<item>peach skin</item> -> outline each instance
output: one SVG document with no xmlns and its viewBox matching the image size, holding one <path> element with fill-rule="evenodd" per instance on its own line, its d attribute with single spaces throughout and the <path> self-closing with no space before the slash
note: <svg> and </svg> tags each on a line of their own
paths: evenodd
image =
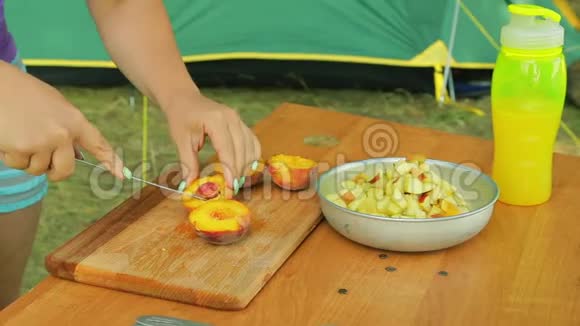
<svg viewBox="0 0 580 326">
<path fill-rule="evenodd" d="M 213 201 L 207 201 L 189 214 L 189 220 L 193 225 L 197 235 L 210 243 L 218 245 L 226 245 L 231 244 L 240 240 L 248 233 L 251 222 L 251 214 L 249 208 L 242 203 L 235 200 L 221 199 Z"/>
</svg>

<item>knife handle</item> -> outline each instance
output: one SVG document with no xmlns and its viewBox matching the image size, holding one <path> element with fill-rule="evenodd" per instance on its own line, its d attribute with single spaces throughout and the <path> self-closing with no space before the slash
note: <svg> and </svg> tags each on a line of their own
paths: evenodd
<svg viewBox="0 0 580 326">
<path fill-rule="evenodd" d="M 75 159 L 83 160 L 84 162 L 85 158 L 85 157 L 83 153 L 77 146 L 73 146 L 74 148 Z"/>
</svg>

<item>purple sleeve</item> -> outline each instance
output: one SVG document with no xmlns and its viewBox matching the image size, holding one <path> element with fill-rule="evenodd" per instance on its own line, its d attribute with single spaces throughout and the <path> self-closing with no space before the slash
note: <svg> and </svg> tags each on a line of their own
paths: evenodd
<svg viewBox="0 0 580 326">
<path fill-rule="evenodd" d="M 15 42 L 11 34 L 9 33 L 4 12 L 4 4 L 5 0 L 0 0 L 0 60 L 6 61 L 10 63 L 12 62 L 16 55 L 16 47 Z"/>
</svg>

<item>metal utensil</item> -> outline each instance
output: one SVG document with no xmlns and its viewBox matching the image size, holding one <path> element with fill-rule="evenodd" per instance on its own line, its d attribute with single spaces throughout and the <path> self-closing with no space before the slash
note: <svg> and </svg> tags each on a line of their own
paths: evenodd
<svg viewBox="0 0 580 326">
<path fill-rule="evenodd" d="M 207 199 L 203 197 L 196 195 L 192 193 L 188 193 L 167 187 L 159 184 L 142 179 L 134 176 L 132 176 L 128 179 L 133 179 L 156 187 L 162 189 L 177 193 L 183 196 L 186 196 L 200 200 L 206 201 Z M 75 160 L 86 165 L 97 168 L 102 170 L 107 171 L 107 169 L 103 167 L 89 162 L 84 160 L 81 158 L 76 158 Z"/>
<path fill-rule="evenodd" d="M 211 324 L 197 322 L 170 317 L 162 316 L 140 316 L 134 325 L 137 326 L 211 326 Z"/>
</svg>

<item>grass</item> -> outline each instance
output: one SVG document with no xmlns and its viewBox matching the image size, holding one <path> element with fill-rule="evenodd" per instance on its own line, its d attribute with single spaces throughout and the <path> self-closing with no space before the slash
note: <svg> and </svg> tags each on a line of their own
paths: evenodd
<svg viewBox="0 0 580 326">
<path fill-rule="evenodd" d="M 441 108 L 436 105 L 431 94 L 410 94 L 403 91 L 395 92 L 379 92 L 356 90 L 322 90 L 312 89 L 304 90 L 270 89 L 255 90 L 249 89 L 204 89 L 205 94 L 238 110 L 244 121 L 251 126 L 265 117 L 283 102 L 292 102 L 389 120 L 456 133 L 472 135 L 491 139 L 490 105 L 488 97 L 460 101 L 461 105 L 476 106 L 488 114 L 482 117 L 455 106 Z M 120 194 L 112 198 L 100 199 L 94 196 L 89 183 L 89 169 L 79 165 L 76 174 L 68 180 L 50 185 L 32 255 L 25 274 L 23 290 L 27 291 L 47 275 L 44 265 L 44 257 L 57 247 L 78 233 L 127 198 L 134 189 L 127 183 Z M 131 87 L 100 89 L 89 89 L 65 87 L 60 90 L 99 128 L 112 145 L 122 150 L 122 155 L 130 168 L 137 167 L 141 159 L 141 100 Z M 149 114 L 149 154 L 152 159 L 151 176 L 158 175 L 161 167 L 168 163 L 175 162 L 177 158 L 174 146 L 170 139 L 164 118 L 158 109 L 152 107 Z M 563 118 L 576 133 L 580 135 L 580 110 L 567 105 Z M 559 151 L 578 152 L 571 144 L 570 138 L 561 131 L 559 135 Z M 207 145 L 201 154 L 204 159 L 214 151 Z M 103 187 L 111 185 L 111 178 L 103 177 Z M 137 96 L 133 104 L 130 96 Z"/>
</svg>

